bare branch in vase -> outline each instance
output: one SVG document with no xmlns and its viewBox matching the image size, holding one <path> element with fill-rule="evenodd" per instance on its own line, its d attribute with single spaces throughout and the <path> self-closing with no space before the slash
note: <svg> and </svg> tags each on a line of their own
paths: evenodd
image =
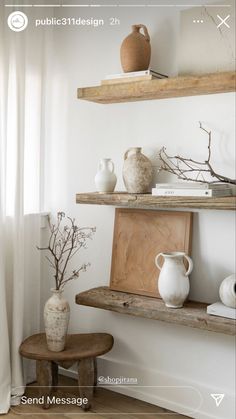
<svg viewBox="0 0 236 419">
<path fill-rule="evenodd" d="M 177 155 L 171 156 L 167 154 L 165 147 L 162 147 L 159 153 L 159 158 L 161 162 L 161 166 L 159 167 L 159 171 L 165 171 L 172 174 L 176 176 L 181 180 L 212 184 L 221 182 L 236 185 L 236 179 L 232 179 L 226 176 L 220 174 L 215 171 L 211 163 L 211 146 L 212 138 L 211 131 L 205 130 L 200 121 L 200 129 L 207 133 L 208 137 L 208 155 L 206 161 L 201 161 L 195 160 L 191 158 L 187 158 Z M 207 180 L 206 175 L 210 175 L 213 180 Z M 191 178 L 190 173 L 192 176 Z"/>
<path fill-rule="evenodd" d="M 62 289 L 66 283 L 79 277 L 81 272 L 85 272 L 90 264 L 84 264 L 72 271 L 72 274 L 66 277 L 68 263 L 72 258 L 82 247 L 85 248 L 88 239 L 92 239 L 92 235 L 96 232 L 96 227 L 84 227 L 80 228 L 75 224 L 75 220 L 70 217 L 67 217 L 70 224 L 63 227 L 62 222 L 66 215 L 62 212 L 58 212 L 57 217 L 57 222 L 53 224 L 50 217 L 48 217 L 49 231 L 50 229 L 49 243 L 47 247 L 41 247 L 37 246 L 37 249 L 49 252 L 50 258 L 46 256 L 50 266 L 54 269 L 55 273 L 54 274 L 56 290 Z"/>
</svg>

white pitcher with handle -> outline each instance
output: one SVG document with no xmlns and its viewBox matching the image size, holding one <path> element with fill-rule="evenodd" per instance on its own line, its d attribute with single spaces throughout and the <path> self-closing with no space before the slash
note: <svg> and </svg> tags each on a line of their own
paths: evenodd
<svg viewBox="0 0 236 419">
<path fill-rule="evenodd" d="M 117 180 L 117 178 L 114 172 L 114 164 L 110 158 L 104 158 L 100 160 L 98 167 L 98 171 L 95 177 L 95 183 L 97 191 L 101 193 L 106 193 L 113 192 L 115 188 Z"/>
<path fill-rule="evenodd" d="M 181 308 L 189 293 L 190 288 L 188 275 L 192 272 L 193 266 L 192 259 L 188 255 L 183 252 L 170 252 L 168 253 L 160 253 L 156 256 L 155 261 L 156 266 L 160 271 L 158 282 L 158 287 L 160 295 L 164 301 L 166 306 L 170 308 Z M 162 268 L 159 264 L 159 259 L 161 255 L 164 259 L 164 262 Z M 188 266 L 187 272 L 184 264 L 184 258 L 188 260 Z"/>
</svg>

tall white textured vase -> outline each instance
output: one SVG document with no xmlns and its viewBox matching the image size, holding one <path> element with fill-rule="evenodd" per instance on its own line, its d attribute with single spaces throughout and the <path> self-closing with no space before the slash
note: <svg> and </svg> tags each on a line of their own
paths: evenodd
<svg viewBox="0 0 236 419">
<path fill-rule="evenodd" d="M 62 297 L 63 290 L 51 289 L 52 295 L 46 303 L 44 309 L 44 319 L 46 336 L 48 349 L 52 351 L 57 352 L 63 351 L 65 344 L 68 327 L 70 315 L 70 307 L 68 302 Z"/>
</svg>

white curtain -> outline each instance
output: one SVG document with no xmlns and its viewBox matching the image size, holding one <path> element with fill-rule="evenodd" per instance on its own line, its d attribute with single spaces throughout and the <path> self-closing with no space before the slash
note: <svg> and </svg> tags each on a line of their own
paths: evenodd
<svg viewBox="0 0 236 419">
<path fill-rule="evenodd" d="M 34 372 L 32 368 L 32 363 L 25 363 L 22 369 L 22 360 L 19 354 L 19 347 L 23 339 L 32 334 L 40 331 L 40 255 L 35 246 L 40 243 L 40 210 L 42 210 L 42 191 L 40 182 L 42 167 L 42 141 L 44 92 L 43 87 L 44 83 L 45 37 L 44 32 L 36 32 L 28 9 L 29 25 L 24 32 L 13 32 L 7 26 L 7 15 L 13 10 L 5 8 L 1 3 L 0 8 L 0 148 L 0 413 L 6 413 L 11 404 L 17 404 L 24 391 L 24 384 L 34 379 Z"/>
</svg>

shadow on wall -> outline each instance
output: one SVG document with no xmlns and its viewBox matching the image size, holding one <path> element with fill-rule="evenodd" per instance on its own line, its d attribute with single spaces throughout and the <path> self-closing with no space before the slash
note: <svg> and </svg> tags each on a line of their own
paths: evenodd
<svg viewBox="0 0 236 419">
<path fill-rule="evenodd" d="M 177 63 L 177 53 L 176 55 L 177 47 L 177 39 L 173 29 L 173 25 L 167 18 L 162 22 L 158 24 L 156 30 L 152 32 L 151 37 L 151 46 L 152 50 L 151 57 L 151 63 L 150 68 L 156 70 L 161 73 L 165 74 L 169 76 L 176 76 L 177 74 L 176 61 Z"/>
<path fill-rule="evenodd" d="M 202 213 L 194 213 L 193 224 L 193 233 L 192 256 L 194 263 L 194 270 L 190 277 L 190 290 L 189 299 L 206 303 L 213 303 L 219 300 L 219 287 L 224 278 L 233 273 L 226 268 L 227 264 L 224 257 L 220 260 L 214 258 L 213 253 L 212 256 L 211 263 L 209 263 L 209 257 L 207 256 L 211 251 L 210 246 L 212 246 L 212 237 L 208 236 L 207 231 L 209 229 L 203 229 L 204 219 L 200 219 L 205 215 Z M 216 236 L 215 246 L 218 247 L 222 246 L 221 239 Z M 217 250 L 215 254 L 219 254 Z M 212 248 L 212 253 L 215 251 Z M 220 222 L 220 218 L 219 218 L 218 223 Z M 219 217 L 221 217 L 220 213 Z M 210 232 L 210 225 L 209 230 Z"/>
</svg>

